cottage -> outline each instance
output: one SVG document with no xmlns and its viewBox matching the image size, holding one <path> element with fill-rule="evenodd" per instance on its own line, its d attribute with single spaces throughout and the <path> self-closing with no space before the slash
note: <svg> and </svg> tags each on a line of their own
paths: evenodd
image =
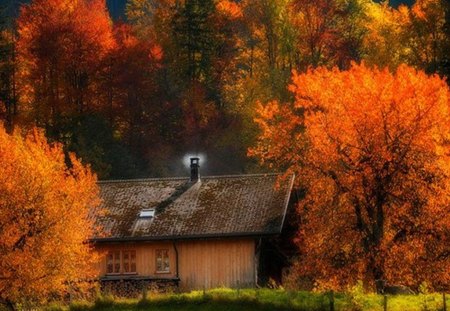
<svg viewBox="0 0 450 311">
<path fill-rule="evenodd" d="M 277 184 L 279 175 L 273 174 L 203 177 L 199 175 L 199 159 L 194 157 L 191 161 L 191 178 L 173 178 L 105 181 L 99 182 L 103 202 L 100 208 L 107 212 L 96 218 L 97 223 L 103 228 L 101 234 L 92 238 L 93 245 L 101 253 L 101 259 L 98 264 L 98 273 L 103 282 L 135 280 L 175 283 L 182 290 L 202 289 L 222 286 L 233 287 L 255 286 L 258 282 L 260 267 L 260 255 L 263 242 L 280 234 L 283 226 L 293 182 L 293 176 Z"/>
</svg>

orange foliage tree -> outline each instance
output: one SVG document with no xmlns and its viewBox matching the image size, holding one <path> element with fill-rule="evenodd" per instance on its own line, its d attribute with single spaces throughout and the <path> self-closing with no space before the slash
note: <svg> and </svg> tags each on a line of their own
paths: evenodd
<svg viewBox="0 0 450 311">
<path fill-rule="evenodd" d="M 81 1 L 55 0 L 35 0 L 30 3 L 21 7 L 20 15 L 17 22 L 19 38 L 17 45 L 21 67 L 22 89 L 22 100 L 26 102 L 32 120 L 37 121 L 37 125 L 51 125 L 58 120 L 58 116 L 92 111 L 95 106 L 99 104 L 95 83 L 98 78 L 101 62 L 108 52 L 115 45 L 112 33 L 112 24 L 108 14 L 104 0 Z"/>
<path fill-rule="evenodd" d="M 273 102 L 260 106 L 257 121 L 262 130 L 257 144 L 249 153 L 262 161 L 297 173 L 297 186 L 305 188 L 305 195 L 298 205 L 300 225 L 296 242 L 300 248 L 300 259 L 293 269 L 295 278 L 313 280 L 318 288 L 340 288 L 362 279 L 367 286 L 382 285 L 376 280 L 413 286 L 426 282 L 435 289 L 448 288 L 450 277 L 450 157 L 450 92 L 445 82 L 437 76 L 428 76 L 405 65 L 400 66 L 395 73 L 353 64 L 349 71 L 329 70 L 320 68 L 300 74 L 294 73 L 290 89 L 296 97 L 293 105 Z"/>
<path fill-rule="evenodd" d="M 9 136 L 1 125 L 0 130 L 0 164 L 2 168 L 0 176 L 0 303 L 12 307 L 17 303 L 27 306 L 27 304 L 44 302 L 51 294 L 62 294 L 81 280 L 92 276 L 93 261 L 95 257 L 86 241 L 92 235 L 93 225 L 89 209 L 98 203 L 97 194 L 96 177 L 71 154 L 70 159 L 71 166 L 67 167 L 65 158 L 61 145 L 49 145 L 42 132 L 36 129 L 24 138 L 17 133 Z"/>
<path fill-rule="evenodd" d="M 164 101 L 159 82 L 156 78 L 161 73 L 162 61 L 164 54 L 161 47 L 148 40 L 139 40 L 130 25 L 124 24 L 117 24 L 114 30 L 116 46 L 111 52 L 107 61 L 110 65 L 109 70 L 103 74 L 112 80 L 104 79 L 104 88 L 108 97 L 108 108 L 112 124 L 117 124 L 132 150 L 141 150 L 151 144 L 147 140 L 160 138 L 158 131 L 160 125 L 166 124 L 160 120 L 164 106 L 160 103 Z"/>
</svg>

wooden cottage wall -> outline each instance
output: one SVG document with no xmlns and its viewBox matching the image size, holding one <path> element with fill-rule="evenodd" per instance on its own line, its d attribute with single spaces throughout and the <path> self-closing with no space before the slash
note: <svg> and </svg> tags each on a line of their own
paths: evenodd
<svg viewBox="0 0 450 311">
<path fill-rule="evenodd" d="M 252 287 L 255 283 L 255 242 L 251 239 L 244 239 L 240 240 L 218 240 L 178 242 L 179 264 L 180 286 L 182 290 L 186 290 L 221 287 Z"/>
<path fill-rule="evenodd" d="M 205 240 L 177 241 L 176 245 L 178 252 L 178 269 L 180 281 L 180 288 L 183 290 L 206 289 L 218 287 L 252 287 L 255 283 L 255 243 L 253 239 L 224 239 L 222 240 Z M 176 278 L 176 253 L 172 242 L 138 242 L 134 243 L 97 244 L 96 249 L 100 254 L 100 259 L 97 265 L 98 276 L 106 276 L 106 252 L 116 250 L 136 250 L 137 275 L 159 278 Z M 170 267 L 170 273 L 156 273 L 156 249 L 169 249 Z"/>
</svg>

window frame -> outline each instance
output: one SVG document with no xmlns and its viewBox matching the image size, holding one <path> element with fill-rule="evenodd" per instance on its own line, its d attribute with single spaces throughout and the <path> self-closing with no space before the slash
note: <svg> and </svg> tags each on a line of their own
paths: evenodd
<svg viewBox="0 0 450 311">
<path fill-rule="evenodd" d="M 121 259 L 122 261 L 121 251 L 115 250 L 109 250 L 106 257 L 106 275 L 120 275 L 121 273 L 121 265 L 122 267 Z M 111 255 L 113 256 L 112 263 L 112 272 L 108 272 L 109 260 L 109 256 Z M 119 272 L 115 272 L 115 267 L 117 263 L 116 256 L 114 256 L 118 253 L 119 254 L 118 258 L 119 268 Z"/>
<path fill-rule="evenodd" d="M 137 269 L 137 251 L 133 249 L 125 249 L 123 250 L 110 250 L 107 252 L 106 259 L 106 271 L 105 275 L 115 276 L 120 275 L 136 275 L 138 274 Z M 112 261 L 113 268 L 113 272 L 108 272 L 108 267 L 109 263 L 108 262 L 110 254 L 113 254 L 113 263 Z M 128 253 L 128 263 L 130 272 L 125 272 L 125 266 L 124 268 L 125 263 L 124 256 L 125 253 Z M 119 265 L 119 272 L 115 272 L 114 270 L 115 266 L 117 263 L 115 255 L 118 253 L 119 255 L 118 261 Z M 134 263 L 135 271 L 131 271 L 131 268 L 133 263 L 131 258 L 133 253 L 134 253 Z"/>
<path fill-rule="evenodd" d="M 125 250 L 121 250 L 121 274 L 128 275 L 133 275 L 137 274 L 137 265 L 136 260 L 137 262 L 136 250 L 131 250 L 127 249 Z M 127 253 L 128 253 L 129 257 L 128 259 L 129 269 L 130 270 L 129 272 L 125 272 L 124 254 Z M 134 252 L 134 263 L 135 271 L 131 271 L 132 263 L 133 263 L 131 259 Z"/>
<path fill-rule="evenodd" d="M 170 260 L 169 249 L 156 249 L 155 252 L 155 274 L 169 274 L 171 273 L 170 266 Z M 166 258 L 167 262 L 167 265 L 168 269 L 166 270 L 158 270 L 158 258 L 159 251 L 161 254 L 161 262 L 164 267 L 164 261 Z M 163 255 L 165 252 L 166 256 Z"/>
</svg>

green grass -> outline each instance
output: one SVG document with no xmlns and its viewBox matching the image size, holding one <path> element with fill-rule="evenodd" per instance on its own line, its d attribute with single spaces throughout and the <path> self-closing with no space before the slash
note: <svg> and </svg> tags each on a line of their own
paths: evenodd
<svg viewBox="0 0 450 311">
<path fill-rule="evenodd" d="M 190 311 L 243 311 L 258 310 L 262 311 L 305 310 L 329 310 L 329 300 L 328 295 L 319 293 L 264 289 L 249 289 L 235 290 L 223 288 L 204 292 L 198 291 L 182 294 L 150 294 L 146 300 L 130 299 L 116 299 L 112 297 L 100 297 L 94 302 L 75 302 L 67 306 L 49 305 L 45 310 L 52 311 L 62 310 L 79 311 L 114 310 L 120 311 L 131 310 L 167 311 L 171 310 Z M 443 311 L 442 294 L 430 294 L 427 295 L 388 296 L 388 311 Z M 335 310 L 366 311 L 383 311 L 383 297 L 375 294 L 364 294 L 358 291 L 354 291 L 347 293 L 335 293 Z M 450 299 L 447 299 L 447 307 L 450 307 Z"/>
</svg>

